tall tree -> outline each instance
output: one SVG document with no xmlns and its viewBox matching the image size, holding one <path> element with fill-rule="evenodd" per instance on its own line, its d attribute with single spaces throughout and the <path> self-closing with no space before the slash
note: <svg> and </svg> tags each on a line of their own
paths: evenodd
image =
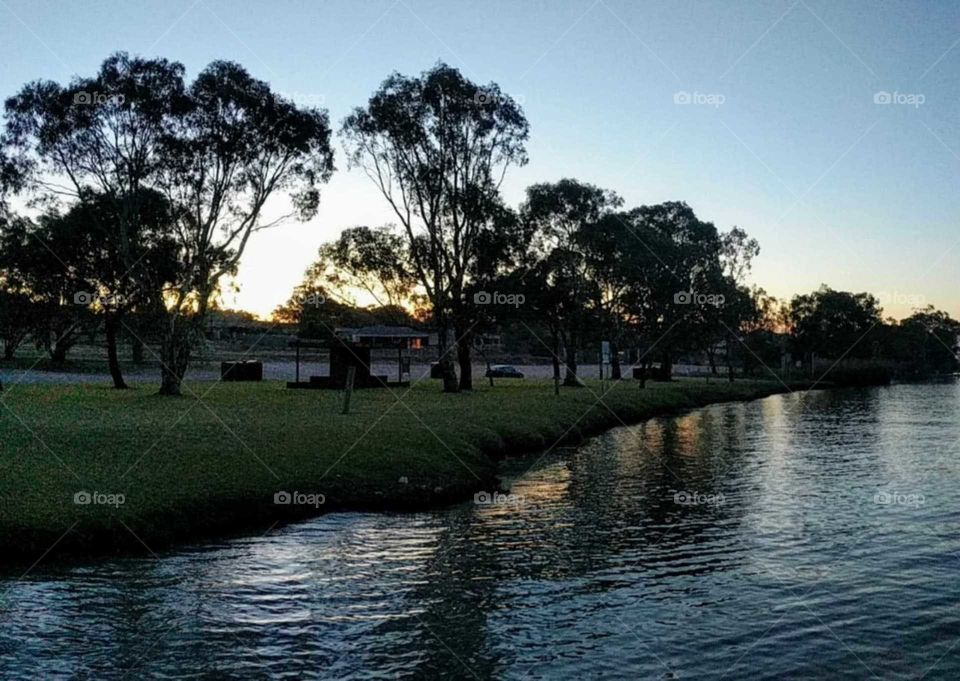
<svg viewBox="0 0 960 681">
<path fill-rule="evenodd" d="M 122 334 L 126 316 L 135 312 L 150 314 L 163 308 L 162 296 L 165 287 L 177 277 L 176 245 L 171 234 L 172 212 L 163 195 L 151 190 L 141 189 L 136 200 L 138 215 L 135 220 L 124 219 L 117 211 L 119 205 L 110 197 L 99 193 L 76 205 L 64 215 L 48 217 L 53 243 L 64 245 L 56 250 L 61 254 L 59 265 L 67 267 L 76 287 L 75 303 L 89 305 L 94 312 L 102 317 L 106 340 L 109 370 L 116 389 L 126 388 L 118 357 L 118 341 Z"/>
<path fill-rule="evenodd" d="M 662 378 L 669 380 L 676 355 L 687 350 L 702 349 L 703 331 L 710 309 L 717 301 L 717 292 L 711 291 L 710 282 L 718 279 L 722 270 L 720 259 L 721 241 L 716 227 L 711 223 L 700 220 L 689 206 L 682 202 L 669 202 L 652 206 L 643 206 L 628 212 L 632 230 L 657 265 L 648 272 L 644 316 L 648 325 L 646 333 L 650 348 L 656 346 L 660 357 Z"/>
<path fill-rule="evenodd" d="M 752 267 L 753 260 L 759 253 L 759 243 L 740 228 L 736 227 L 720 235 L 719 268 L 710 268 L 706 284 L 709 294 L 714 295 L 713 304 L 699 306 L 701 329 L 712 372 L 717 373 L 716 350 L 721 347 L 724 351 L 729 381 L 734 381 L 734 364 L 743 354 L 744 344 L 743 333 L 748 325 L 755 322 L 760 314 L 754 295 L 745 282 Z"/>
<path fill-rule="evenodd" d="M 311 109 L 299 109 L 234 63 L 218 61 L 206 67 L 188 89 L 183 82 L 184 66 L 161 59 L 141 59 L 118 53 L 108 58 L 94 78 L 79 78 L 64 86 L 48 81 L 31 83 L 7 101 L 4 146 L 17 166 L 29 170 L 31 184 L 45 199 L 84 203 L 109 201 L 118 224 L 118 252 L 129 269 L 141 262 L 121 235 L 142 233 L 144 189 L 161 190 L 173 210 L 171 225 L 177 246 L 178 276 L 164 291 L 168 309 L 161 346 L 161 393 L 177 395 L 212 296 L 224 275 L 234 273 L 251 235 L 292 215 L 305 220 L 315 215 L 319 200 L 318 185 L 328 180 L 334 168 L 327 113 Z M 285 193 L 292 204 L 289 213 L 263 218 L 266 202 Z"/>
<path fill-rule="evenodd" d="M 99 307 L 105 315 L 109 361 L 115 387 L 125 387 L 117 359 L 117 341 L 123 314 L 135 291 L 159 300 L 165 281 L 149 268 L 155 263 L 148 255 L 148 243 L 172 229 L 172 219 L 158 220 L 158 195 L 150 188 L 155 184 L 164 149 L 187 105 L 183 82 L 183 65 L 162 59 L 145 59 L 118 52 L 105 60 L 95 76 L 78 78 L 65 85 L 49 81 L 30 82 L 6 102 L 6 125 L 4 144 L 14 162 L 27 176 L 25 185 L 49 206 L 67 205 L 67 212 L 49 224 L 49 230 L 68 229 L 78 233 L 60 240 L 64 246 L 53 249 L 50 243 L 33 245 L 49 249 L 63 267 L 76 268 L 85 260 L 84 272 L 99 301 L 109 301 Z M 76 270 L 64 273 L 79 285 L 84 277 Z M 67 241 L 83 251 L 62 251 Z"/>
<path fill-rule="evenodd" d="M 217 60 L 204 69 L 186 92 L 187 104 L 163 147 L 158 186 L 176 207 L 175 233 L 179 262 L 178 278 L 167 291 L 167 314 L 161 346 L 162 374 L 160 393 L 178 395 L 190 360 L 191 351 L 202 335 L 203 321 L 223 276 L 234 274 L 252 235 L 293 218 L 304 221 L 316 215 L 319 204 L 319 186 L 328 180 L 334 169 L 327 112 L 309 108 L 303 109 L 273 92 L 267 83 L 253 78 L 240 64 Z M 265 207 L 269 198 L 287 197 L 287 207 L 267 217 Z"/>
<path fill-rule="evenodd" d="M 591 297 L 590 289 L 591 283 L 584 246 L 591 241 L 586 231 L 600 224 L 603 217 L 622 204 L 622 199 L 613 192 L 573 179 L 563 179 L 557 182 L 537 184 L 528 188 L 525 202 L 521 207 L 521 218 L 532 236 L 532 249 L 543 256 L 537 268 L 540 284 L 556 289 L 555 295 L 541 296 L 541 303 L 545 305 L 544 312 L 552 318 L 552 325 L 557 331 L 552 343 L 557 350 L 562 345 L 565 351 L 565 385 L 576 386 L 581 384 L 577 371 L 577 353 L 580 349 L 583 337 L 590 325 L 590 319 L 585 314 L 586 301 Z"/>
<path fill-rule="evenodd" d="M 46 349 L 55 365 L 65 363 L 69 351 L 93 325 L 96 321 L 87 308 L 86 295 L 77 277 L 78 263 L 75 258 L 72 265 L 57 254 L 62 253 L 69 258 L 78 251 L 78 235 L 65 227 L 58 214 L 50 213 L 36 220 L 20 217 L 0 222 L 0 267 L 7 290 L 28 295 L 31 302 L 30 334 L 38 349 Z"/>
<path fill-rule="evenodd" d="M 473 83 L 454 68 L 442 63 L 414 78 L 393 73 L 371 97 L 365 107 L 358 108 L 344 120 L 341 133 L 351 167 L 361 167 L 386 198 L 407 236 L 413 269 L 430 302 L 438 334 L 444 391 L 454 392 L 459 389 L 452 353 L 458 340 L 450 337 L 457 319 L 463 312 L 471 267 L 477 257 L 481 233 L 499 202 L 499 188 L 510 165 L 525 165 L 528 124 L 519 106 L 494 83 L 484 86 Z"/>
</svg>

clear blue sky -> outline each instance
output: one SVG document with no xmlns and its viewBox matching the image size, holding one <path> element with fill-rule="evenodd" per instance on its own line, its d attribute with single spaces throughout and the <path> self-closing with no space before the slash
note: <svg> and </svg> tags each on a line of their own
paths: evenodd
<svg viewBox="0 0 960 681">
<path fill-rule="evenodd" d="M 629 205 L 681 199 L 723 230 L 739 224 L 760 241 L 762 250 L 752 279 L 782 298 L 828 283 L 837 288 L 885 294 L 885 310 L 899 318 L 921 299 L 960 315 L 960 4 L 953 2 L 839 2 L 835 0 L 777 0 L 770 2 L 633 2 L 605 0 L 507 2 L 391 0 L 364 2 L 165 0 L 161 2 L 0 0 L 0 95 L 9 96 L 28 80 L 92 73 L 110 52 L 120 50 L 183 61 L 191 77 L 212 59 L 233 59 L 302 103 L 322 103 L 337 126 L 349 109 L 364 102 L 389 72 L 418 73 L 442 58 L 481 83 L 493 80 L 522 102 L 531 125 L 530 164 L 508 174 L 505 198 L 516 206 L 528 184 L 571 176 L 619 191 Z M 320 243 L 353 224 L 380 224 L 390 218 L 385 205 L 365 176 L 348 172 L 338 144 L 338 171 L 324 191 L 320 215 L 309 224 L 285 227 L 254 240 L 242 265 L 235 304 L 263 313 L 286 298 Z M 892 104 L 874 103 L 877 92 L 891 92 Z"/>
</svg>

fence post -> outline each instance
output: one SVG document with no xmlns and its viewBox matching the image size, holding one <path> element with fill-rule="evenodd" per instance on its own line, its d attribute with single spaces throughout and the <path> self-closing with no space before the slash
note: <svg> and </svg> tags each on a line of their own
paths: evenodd
<svg viewBox="0 0 960 681">
<path fill-rule="evenodd" d="M 346 383 L 343 403 L 342 414 L 349 414 L 350 404 L 352 393 L 354 388 L 354 384 L 356 369 L 354 366 L 349 366 L 347 370 Z"/>
</svg>

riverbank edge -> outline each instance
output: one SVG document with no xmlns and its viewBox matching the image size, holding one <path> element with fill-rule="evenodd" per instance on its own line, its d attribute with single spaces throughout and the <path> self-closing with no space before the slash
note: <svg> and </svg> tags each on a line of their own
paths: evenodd
<svg viewBox="0 0 960 681">
<path fill-rule="evenodd" d="M 835 388 L 832 384 L 802 381 L 781 384 L 770 381 L 752 385 L 749 392 L 725 396 L 693 386 L 682 393 L 682 401 L 670 404 L 637 406 L 620 404 L 593 411 L 574 424 L 557 423 L 549 433 L 515 432 L 478 444 L 486 464 L 481 472 L 463 469 L 463 474 L 431 488 L 418 487 L 383 489 L 354 484 L 349 491 L 338 491 L 327 495 L 322 506 L 280 506 L 240 494 L 232 498 L 211 498 L 188 509 L 176 509 L 157 517 L 145 518 L 144 526 L 168 529 L 157 533 L 134 532 L 125 524 L 93 531 L 81 531 L 74 526 L 60 533 L 12 530 L 0 534 L 0 567 L 76 561 L 108 556 L 147 555 L 204 541 L 266 534 L 280 527 L 330 513 L 348 512 L 399 513 L 426 511 L 466 502 L 479 492 L 502 491 L 499 464 L 505 458 L 523 458 L 540 456 L 557 447 L 573 446 L 618 427 L 635 425 L 652 418 L 675 416 L 717 404 L 752 401 L 780 394 Z M 753 381 L 738 381 L 739 387 Z"/>
</svg>

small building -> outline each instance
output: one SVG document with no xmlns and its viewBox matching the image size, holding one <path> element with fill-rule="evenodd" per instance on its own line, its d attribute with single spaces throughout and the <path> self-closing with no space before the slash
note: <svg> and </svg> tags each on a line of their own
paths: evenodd
<svg viewBox="0 0 960 681">
<path fill-rule="evenodd" d="M 418 331 L 406 326 L 373 325 L 356 328 L 344 327 L 335 329 L 336 336 L 347 342 L 371 348 L 402 348 L 418 350 L 430 345 L 430 333 Z"/>
<path fill-rule="evenodd" d="M 409 380 L 412 350 L 421 350 L 428 344 L 430 337 L 428 333 L 419 332 L 405 326 L 369 326 L 357 328 L 336 328 L 334 338 L 324 339 L 295 339 L 288 344 L 296 349 L 295 362 L 295 380 L 287 384 L 288 388 L 343 389 L 347 383 L 348 370 L 352 367 L 354 371 L 354 388 L 368 388 L 409 386 Z M 310 376 L 308 381 L 302 383 L 300 373 L 301 349 L 325 350 L 329 357 L 329 376 Z M 396 381 L 390 381 L 387 375 L 373 373 L 374 353 L 382 360 L 396 361 Z"/>
</svg>

